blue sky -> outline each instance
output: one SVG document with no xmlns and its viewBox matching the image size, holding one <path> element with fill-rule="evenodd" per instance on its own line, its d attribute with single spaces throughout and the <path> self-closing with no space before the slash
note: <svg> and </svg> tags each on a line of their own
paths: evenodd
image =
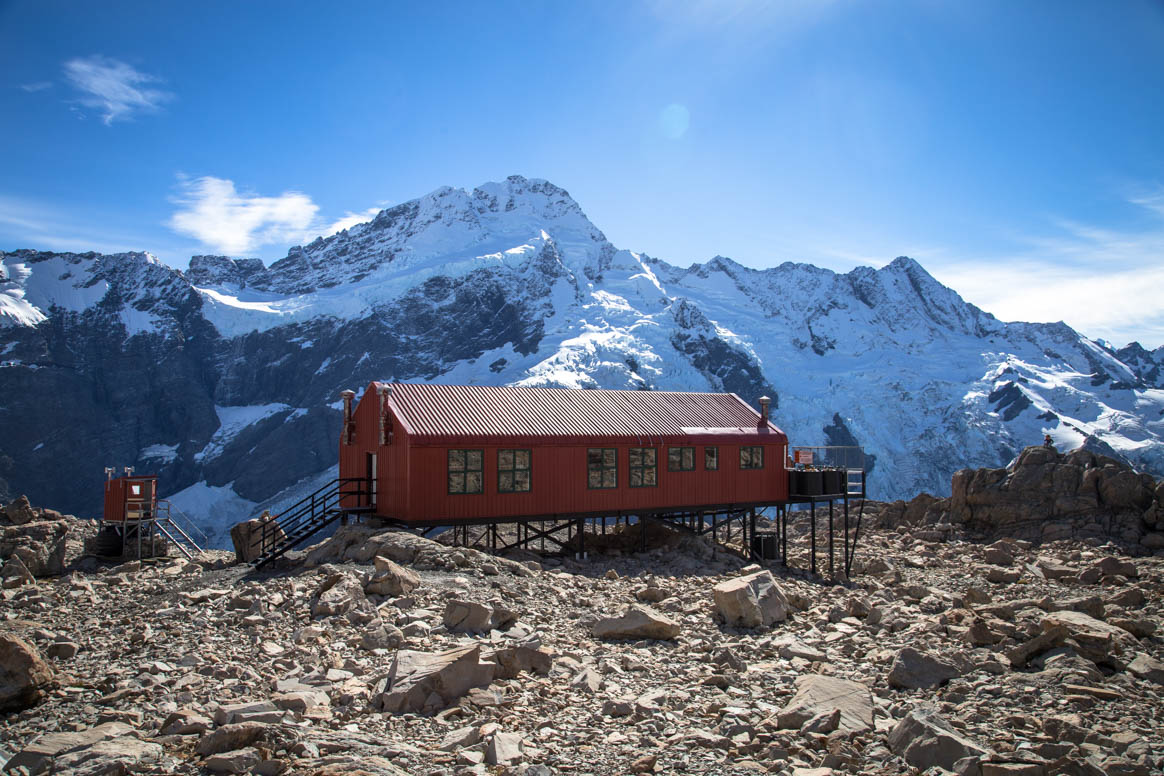
<svg viewBox="0 0 1164 776">
<path fill-rule="evenodd" d="M 467 187 L 517 174 L 548 179 L 567 189 L 614 244 L 684 265 L 720 254 L 757 268 L 801 260 L 843 271 L 909 254 L 969 300 L 1007 320 L 1064 320 L 1089 336 L 1164 345 L 1164 1 L 858 2 L 724 0 L 552 3 L 78 3 L 0 2 L 0 249 L 148 250 L 181 269 L 196 252 L 280 258 L 290 246 L 442 185 Z"/>
</svg>

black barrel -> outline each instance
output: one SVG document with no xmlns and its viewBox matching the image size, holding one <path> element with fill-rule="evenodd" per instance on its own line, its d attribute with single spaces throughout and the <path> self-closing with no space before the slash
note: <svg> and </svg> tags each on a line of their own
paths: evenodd
<svg viewBox="0 0 1164 776">
<path fill-rule="evenodd" d="M 794 496 L 803 495 L 803 489 L 804 485 L 803 476 L 804 471 L 796 470 L 789 470 L 789 495 Z"/>
<path fill-rule="evenodd" d="M 823 476 L 823 493 L 827 495 L 836 495 L 845 493 L 845 474 L 843 470 L 837 469 L 830 469 L 822 472 Z"/>
<path fill-rule="evenodd" d="M 808 496 L 818 496 L 824 494 L 823 485 L 823 472 L 810 470 L 801 472 L 802 477 L 801 482 L 801 495 Z"/>
<path fill-rule="evenodd" d="M 778 536 L 775 534 L 760 534 L 753 537 L 752 542 L 753 555 L 765 560 L 776 560 L 779 556 Z"/>
</svg>

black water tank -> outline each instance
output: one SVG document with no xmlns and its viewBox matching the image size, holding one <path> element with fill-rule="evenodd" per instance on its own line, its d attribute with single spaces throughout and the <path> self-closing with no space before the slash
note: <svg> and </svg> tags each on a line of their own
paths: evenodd
<svg viewBox="0 0 1164 776">
<path fill-rule="evenodd" d="M 808 496 L 818 496 L 824 494 L 823 485 L 823 472 L 819 471 L 803 471 L 801 482 L 801 495 Z"/>
<path fill-rule="evenodd" d="M 823 471 L 823 493 L 827 495 L 836 495 L 845 493 L 845 471 L 838 469 L 831 469 Z"/>
</svg>

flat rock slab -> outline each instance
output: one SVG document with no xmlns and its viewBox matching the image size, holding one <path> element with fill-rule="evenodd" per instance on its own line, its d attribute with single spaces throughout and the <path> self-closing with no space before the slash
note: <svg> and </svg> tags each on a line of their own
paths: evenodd
<svg viewBox="0 0 1164 776">
<path fill-rule="evenodd" d="M 798 729 L 807 722 L 824 714 L 831 714 L 837 709 L 841 713 L 835 729 L 844 733 L 861 733 L 872 729 L 874 706 L 871 692 L 868 686 L 859 682 L 821 675 L 810 674 L 798 677 L 796 681 L 797 692 L 785 708 L 777 714 L 778 726 L 783 729 Z"/>
<path fill-rule="evenodd" d="M 890 686 L 902 689 L 918 689 L 938 686 L 960 675 L 960 671 L 953 665 L 926 653 L 922 653 L 911 647 L 906 647 L 899 651 L 894 659 L 888 678 Z"/>
<path fill-rule="evenodd" d="M 1061 628 L 1065 630 L 1068 638 L 1075 640 L 1079 645 L 1083 656 L 1097 663 L 1112 663 L 1124 652 L 1125 648 L 1135 644 L 1135 638 L 1127 631 L 1079 611 L 1059 611 L 1048 614 L 1041 622 L 1041 626 L 1046 633 Z"/>
<path fill-rule="evenodd" d="M 9 760 L 5 767 L 5 771 L 13 771 L 18 768 L 24 768 L 34 775 L 47 772 L 55 757 L 62 754 L 87 748 L 99 742 L 128 735 L 133 730 L 130 726 L 120 722 L 109 722 L 82 731 L 52 733 L 40 736 Z"/>
<path fill-rule="evenodd" d="M 946 720 L 931 709 L 916 708 L 895 726 L 888 736 L 889 747 L 894 753 L 900 755 L 911 765 L 923 771 L 936 766 L 952 771 L 954 763 L 966 757 L 984 757 L 989 753 L 986 748 L 955 731 Z"/>
<path fill-rule="evenodd" d="M 630 605 L 621 616 L 599 620 L 593 627 L 593 635 L 598 638 L 615 639 L 650 639 L 665 640 L 674 639 L 680 632 L 679 624 L 649 607 L 641 605 Z"/>
<path fill-rule="evenodd" d="M 383 690 L 373 701 L 373 705 L 383 711 L 395 713 L 438 711 L 464 695 L 471 689 L 488 686 L 494 679 L 497 666 L 491 661 L 482 660 L 482 654 L 479 646 L 468 646 L 437 653 L 427 653 L 403 649 L 397 653 Z"/>
<path fill-rule="evenodd" d="M 1149 656 L 1140 654 L 1128 666 L 1128 671 L 1140 678 L 1148 680 L 1157 684 L 1164 685 L 1164 663 Z"/>
</svg>

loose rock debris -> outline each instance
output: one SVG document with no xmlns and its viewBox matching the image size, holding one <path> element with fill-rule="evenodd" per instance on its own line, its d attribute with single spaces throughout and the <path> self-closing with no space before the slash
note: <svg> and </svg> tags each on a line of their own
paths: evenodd
<svg viewBox="0 0 1164 776">
<path fill-rule="evenodd" d="M 1164 557 L 1128 557 L 1094 540 L 968 542 L 923 526 L 877 528 L 865 535 L 854 578 L 846 585 L 810 580 L 798 572 L 759 568 L 690 539 L 643 553 L 592 555 L 589 560 L 498 558 L 406 534 L 351 526 L 262 576 L 216 552 L 188 561 L 135 562 L 29 580 L 0 592 L 0 649 L 30 656 L 2 663 L 0 697 L 20 699 L 0 721 L 0 761 L 10 773 L 482 774 L 907 774 L 930 768 L 963 774 L 1154 774 L 1164 770 L 1164 653 L 1160 639 Z"/>
</svg>

